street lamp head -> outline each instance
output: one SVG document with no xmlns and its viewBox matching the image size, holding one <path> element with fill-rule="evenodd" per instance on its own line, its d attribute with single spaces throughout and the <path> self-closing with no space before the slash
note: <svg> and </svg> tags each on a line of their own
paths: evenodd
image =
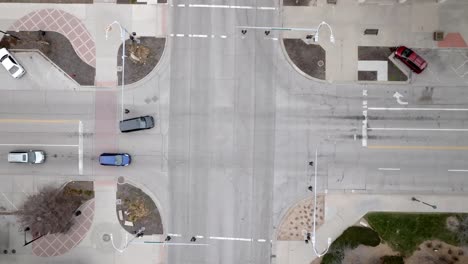
<svg viewBox="0 0 468 264">
<path fill-rule="evenodd" d="M 314 41 L 314 42 L 318 42 L 318 36 L 319 38 L 318 34 L 318 30 L 314 35 L 313 37 Z"/>
<path fill-rule="evenodd" d="M 335 39 L 332 33 L 330 36 L 330 41 L 331 43 L 335 43 Z"/>
</svg>

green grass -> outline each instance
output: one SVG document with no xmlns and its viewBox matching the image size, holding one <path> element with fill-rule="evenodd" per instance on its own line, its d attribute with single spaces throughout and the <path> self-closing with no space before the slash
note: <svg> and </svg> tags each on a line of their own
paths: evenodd
<svg viewBox="0 0 468 264">
<path fill-rule="evenodd" d="M 404 261 L 402 257 L 400 256 L 385 256 L 381 258 L 382 262 L 380 263 L 385 264 L 404 264 Z"/>
<path fill-rule="evenodd" d="M 393 249 L 398 251 L 404 256 L 408 256 L 424 241 L 433 239 L 437 239 L 453 245 L 458 245 L 455 234 L 446 228 L 446 218 L 457 214 L 437 213 L 416 214 L 412 213 L 388 213 L 376 212 L 374 213 L 368 213 L 365 217 L 372 228 L 378 233 L 382 240 L 386 241 Z"/>
<path fill-rule="evenodd" d="M 321 263 L 326 264 L 341 263 L 344 257 L 344 249 L 353 249 L 359 246 L 359 245 L 376 246 L 380 244 L 380 239 L 377 233 L 371 229 L 363 227 L 357 226 L 352 226 L 345 230 L 330 246 L 329 252 L 324 256 Z"/>
</svg>

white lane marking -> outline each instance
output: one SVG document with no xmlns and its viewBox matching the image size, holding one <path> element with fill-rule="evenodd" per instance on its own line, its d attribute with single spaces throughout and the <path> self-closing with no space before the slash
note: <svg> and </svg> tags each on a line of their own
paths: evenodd
<svg viewBox="0 0 468 264">
<path fill-rule="evenodd" d="M 261 242 L 266 242 L 266 240 L 264 239 L 259 239 L 256 241 Z"/>
<path fill-rule="evenodd" d="M 210 236 L 209 239 L 220 240 L 225 240 L 242 241 L 251 242 L 252 240 L 253 239 L 245 238 L 241 238 L 225 237 L 220 237 Z"/>
<path fill-rule="evenodd" d="M 179 4 L 176 6 L 181 7 L 186 7 L 186 5 L 184 4 Z"/>
<path fill-rule="evenodd" d="M 460 169 L 449 169 L 448 172 L 468 172 L 468 170 Z"/>
<path fill-rule="evenodd" d="M 15 144 L 0 144 L 0 146 L 36 146 L 53 147 L 77 147 L 80 145 L 66 145 L 44 144 L 19 144 L 13 143 Z"/>
<path fill-rule="evenodd" d="M 209 36 L 205 35 L 202 35 L 194 34 L 192 35 L 188 35 L 191 37 L 205 38 Z"/>
<path fill-rule="evenodd" d="M 468 108 L 395 108 L 377 107 L 368 107 L 369 110 L 375 110 L 394 111 L 468 111 Z"/>
<path fill-rule="evenodd" d="M 239 9 L 254 9 L 254 7 L 250 6 L 230 6 L 230 8 Z"/>
<path fill-rule="evenodd" d="M 368 130 L 367 126 L 368 122 L 367 110 L 364 110 L 363 112 L 364 120 L 362 122 L 362 146 L 365 147 L 367 146 L 367 139 L 368 137 L 367 132 Z"/>
<path fill-rule="evenodd" d="M 79 142 L 78 143 L 78 150 L 79 162 L 78 166 L 79 171 L 79 175 L 83 175 L 83 125 L 81 120 L 80 119 L 78 126 L 79 137 L 78 138 Z"/>
<path fill-rule="evenodd" d="M 378 130 L 397 131 L 443 131 L 462 132 L 467 132 L 468 130 L 468 129 L 455 129 L 431 128 L 389 128 L 383 127 L 381 128 L 368 128 L 368 130 Z"/>
<path fill-rule="evenodd" d="M 145 241 L 141 242 L 137 241 L 135 242 L 131 242 L 134 244 L 148 244 L 165 246 L 210 246 L 209 244 L 191 243 L 178 243 L 170 242 L 162 241 L 164 242 L 156 241 Z"/>
<path fill-rule="evenodd" d="M 190 4 L 187 6 L 192 7 L 197 7 L 214 8 L 228 8 L 231 6 L 227 5 L 214 5 L 198 4 Z"/>
<path fill-rule="evenodd" d="M 194 237 L 202 239 L 203 237 L 204 239 L 204 236 L 198 235 L 197 235 Z"/>
<path fill-rule="evenodd" d="M 393 95 L 394 98 L 396 98 L 398 104 L 403 105 L 407 105 L 408 103 L 409 102 L 405 102 L 400 99 L 404 96 L 403 95 L 397 92 L 396 91 Z"/>
<path fill-rule="evenodd" d="M 168 233 L 169 236 L 177 237 L 181 237 L 181 234 L 176 234 Z"/>
<path fill-rule="evenodd" d="M 227 5 L 217 5 L 197 4 L 189 4 L 188 7 L 205 8 L 213 8 L 232 9 L 248 9 L 267 10 L 271 10 L 273 11 L 277 9 L 276 7 L 261 7 L 247 6 Z M 178 7 L 186 7 L 186 5 L 178 5 Z"/>
<path fill-rule="evenodd" d="M 182 34 L 176 34 L 176 37 L 184 37 L 186 35 Z"/>
<path fill-rule="evenodd" d="M 389 171 L 400 171 L 400 168 L 378 168 L 378 170 Z"/>
<path fill-rule="evenodd" d="M 257 7 L 257 9 L 262 10 L 276 10 L 276 8 L 274 7 Z"/>
<path fill-rule="evenodd" d="M 227 38 L 227 36 L 225 35 L 220 35 L 220 38 Z"/>
</svg>

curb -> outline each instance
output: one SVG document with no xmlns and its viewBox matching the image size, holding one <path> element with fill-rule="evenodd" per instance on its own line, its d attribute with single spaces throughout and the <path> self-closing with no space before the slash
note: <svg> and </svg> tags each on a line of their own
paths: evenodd
<svg viewBox="0 0 468 264">
<path fill-rule="evenodd" d="M 166 234 L 167 230 L 167 222 L 165 217 L 166 213 L 163 214 L 163 208 L 159 200 L 153 193 L 152 191 L 151 191 L 143 185 L 135 182 L 126 178 L 124 178 L 125 180 L 123 184 L 127 183 L 139 188 L 143 191 L 152 199 L 159 211 L 160 212 L 161 220 L 163 228 L 163 234 L 158 235 L 162 235 Z M 116 181 L 116 186 L 120 184 L 122 184 L 117 182 Z"/>
<path fill-rule="evenodd" d="M 148 81 L 157 74 L 157 73 L 162 66 L 160 65 L 163 65 L 163 62 L 166 63 L 167 54 L 167 50 L 169 46 L 168 42 L 169 42 L 170 37 L 169 39 L 166 35 L 164 38 L 166 40 L 165 43 L 163 52 L 161 56 L 161 58 L 154 68 L 145 76 L 141 79 L 137 81 L 130 84 L 124 84 L 125 88 L 125 90 L 132 90 L 137 88 Z M 117 86 L 115 87 L 119 87 L 122 85 L 119 85 L 117 80 Z M 156 35 L 155 38 L 159 38 Z"/>
</svg>

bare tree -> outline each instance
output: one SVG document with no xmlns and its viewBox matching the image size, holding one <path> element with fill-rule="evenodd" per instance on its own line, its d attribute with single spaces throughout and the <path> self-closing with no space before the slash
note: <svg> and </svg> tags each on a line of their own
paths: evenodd
<svg viewBox="0 0 468 264">
<path fill-rule="evenodd" d="M 73 224 L 74 213 L 84 201 L 83 197 L 75 194 L 66 188 L 45 187 L 37 193 L 29 196 L 18 210 L 13 212 L 4 212 L 0 213 L 4 215 L 13 214 L 17 216 L 20 226 L 24 229 L 29 227 L 33 235 L 35 236 L 58 233 L 65 233 L 70 229 Z"/>
</svg>

